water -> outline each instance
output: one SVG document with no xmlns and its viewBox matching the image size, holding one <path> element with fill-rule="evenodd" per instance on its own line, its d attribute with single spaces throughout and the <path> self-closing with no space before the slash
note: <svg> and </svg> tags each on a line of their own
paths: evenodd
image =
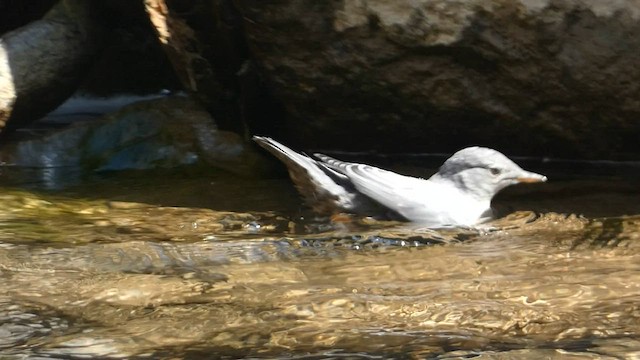
<svg viewBox="0 0 640 360">
<path fill-rule="evenodd" d="M 300 359 L 355 358 L 601 359 L 640 358 L 640 190 L 635 179 L 600 177 L 552 177 L 550 184 L 514 187 L 495 200 L 504 217 L 479 229 L 428 230 L 407 224 L 359 219 L 334 224 L 306 213 L 288 179 L 247 180 L 220 173 L 138 172 L 73 178 L 42 172 L 3 168 L 0 203 L 0 357 L 9 359 L 128 358 L 296 358 Z"/>
</svg>

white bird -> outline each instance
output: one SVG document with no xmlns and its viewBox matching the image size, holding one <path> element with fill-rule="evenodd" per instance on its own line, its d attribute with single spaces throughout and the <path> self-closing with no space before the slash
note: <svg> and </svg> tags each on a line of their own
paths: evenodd
<svg viewBox="0 0 640 360">
<path fill-rule="evenodd" d="M 285 164 L 294 183 L 309 205 L 317 212 L 323 214 L 332 214 L 343 212 L 374 216 L 397 217 L 429 227 L 462 226 L 469 227 L 491 219 L 493 215 L 491 200 L 502 188 L 519 183 L 546 182 L 546 176 L 524 170 L 500 152 L 485 147 L 468 147 L 457 152 L 443 163 L 439 171 L 428 179 L 406 176 L 368 165 L 341 161 L 322 154 L 314 154 L 317 160 L 293 150 L 268 137 L 253 136 L 253 139 Z"/>
</svg>

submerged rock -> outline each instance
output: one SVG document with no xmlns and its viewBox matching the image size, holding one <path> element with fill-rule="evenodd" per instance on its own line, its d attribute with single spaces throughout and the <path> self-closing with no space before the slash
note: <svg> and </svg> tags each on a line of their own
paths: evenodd
<svg viewBox="0 0 640 360">
<path fill-rule="evenodd" d="M 637 140 L 640 134 L 637 118 L 640 114 L 640 69 L 637 65 L 640 61 L 640 8 L 632 1 L 507 0 L 486 1 L 426 0 L 414 1 L 348 0 L 328 2 L 305 0 L 265 1 L 241 0 L 235 2 L 244 17 L 247 40 L 261 72 L 285 104 L 289 114 L 288 126 L 293 139 L 302 139 L 308 146 L 391 151 L 449 152 L 471 144 L 488 144 L 510 153 L 551 155 L 565 157 L 629 158 L 638 155 Z"/>
<path fill-rule="evenodd" d="M 37 138 L 21 141 L 6 147 L 0 153 L 0 160 L 5 164 L 24 167 L 81 167 L 88 170 L 106 171 L 111 170 L 169 168 L 183 165 L 202 164 L 209 165 L 245 175 L 258 173 L 265 170 L 263 156 L 249 146 L 236 134 L 218 130 L 211 116 L 196 103 L 188 98 L 176 96 L 140 102 L 126 106 L 121 109 L 98 120 L 80 122 Z"/>
</svg>

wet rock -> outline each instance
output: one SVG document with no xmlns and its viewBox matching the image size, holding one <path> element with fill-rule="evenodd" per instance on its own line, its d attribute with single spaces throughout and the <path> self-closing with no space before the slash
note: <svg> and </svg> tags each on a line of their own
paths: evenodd
<svg viewBox="0 0 640 360">
<path fill-rule="evenodd" d="M 597 1 L 542 0 L 458 1 L 451 0 L 413 1 L 348 0 L 329 2 L 302 0 L 270 1 L 241 0 L 235 2 L 244 17 L 247 39 L 259 68 L 289 111 L 288 126 L 293 139 L 302 139 L 308 146 L 391 151 L 451 151 L 470 144 L 488 144 L 508 152 L 575 157 L 629 158 L 638 155 L 637 141 L 640 131 L 636 118 L 640 115 L 640 70 L 637 66 L 640 56 L 640 11 L 634 1 L 605 2 Z"/>
<path fill-rule="evenodd" d="M 236 134 L 218 130 L 209 114 L 190 99 L 178 96 L 140 102 L 129 105 L 96 121 L 79 122 L 61 130 L 57 130 L 38 138 L 25 140 L 4 148 L 0 154 L 0 160 L 6 164 L 25 167 L 81 167 L 88 170 L 109 171 L 114 170 L 168 168 L 184 165 L 201 165 L 218 167 L 238 174 L 249 175 L 267 171 L 270 163 L 264 160 L 263 155 L 254 151 Z"/>
</svg>

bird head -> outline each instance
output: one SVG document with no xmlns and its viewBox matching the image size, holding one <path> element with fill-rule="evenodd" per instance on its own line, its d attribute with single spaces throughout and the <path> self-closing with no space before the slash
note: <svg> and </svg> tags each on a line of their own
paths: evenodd
<svg viewBox="0 0 640 360">
<path fill-rule="evenodd" d="M 546 176 L 524 170 L 500 152 L 489 148 L 479 147 L 468 147 L 457 152 L 444 162 L 435 176 L 439 181 L 451 181 L 460 189 L 481 200 L 489 200 L 501 190 L 508 186 L 520 183 L 528 183 L 543 182 L 547 180 Z"/>
</svg>

